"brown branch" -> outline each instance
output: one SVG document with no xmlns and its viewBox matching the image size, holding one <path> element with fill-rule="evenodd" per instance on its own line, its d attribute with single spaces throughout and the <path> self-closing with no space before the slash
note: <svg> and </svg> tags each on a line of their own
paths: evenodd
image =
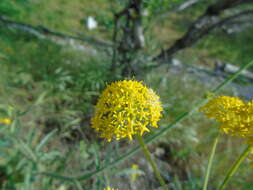
<svg viewBox="0 0 253 190">
<path fill-rule="evenodd" d="M 219 0 L 219 1 L 212 5 L 208 7 L 203 15 L 199 16 L 195 22 L 191 25 L 185 35 L 176 41 L 172 46 L 165 50 L 162 50 L 158 55 L 153 58 L 153 60 L 165 60 L 171 58 L 174 54 L 183 49 L 191 46 L 201 39 L 212 31 L 219 26 L 223 25 L 228 22 L 236 18 L 238 18 L 247 15 L 252 14 L 252 10 L 249 10 L 243 11 L 237 14 L 223 18 L 220 17 L 220 14 L 226 10 L 226 9 L 235 7 L 236 6 L 246 3 L 250 3 L 253 1 L 251 0 L 225 0 L 221 1 Z"/>
<path fill-rule="evenodd" d="M 251 0 L 225 0 L 221 1 L 223 0 L 218 0 L 217 2 L 207 8 L 206 13 L 206 14 L 211 15 L 218 15 L 225 10 L 228 9 L 235 7 L 239 5 L 245 4 L 248 3 L 252 3 L 253 1 Z"/>
<path fill-rule="evenodd" d="M 0 24 L 6 25 L 8 27 L 14 28 L 28 33 L 40 39 L 46 38 L 49 34 L 50 35 L 58 37 L 65 39 L 70 39 L 88 43 L 96 46 L 106 47 L 104 48 L 112 47 L 112 45 L 111 43 L 100 40 L 95 39 L 91 37 L 83 37 L 75 36 L 67 34 L 61 32 L 55 31 L 44 26 L 38 25 L 39 26 L 35 26 L 28 24 L 22 23 L 20 22 L 12 21 L 3 16 L 0 15 Z"/>
</svg>

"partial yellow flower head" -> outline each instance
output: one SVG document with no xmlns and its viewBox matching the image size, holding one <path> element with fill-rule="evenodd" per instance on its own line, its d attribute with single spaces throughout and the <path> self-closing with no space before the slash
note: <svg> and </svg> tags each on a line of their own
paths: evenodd
<svg viewBox="0 0 253 190">
<path fill-rule="evenodd" d="M 108 188 L 104 188 L 104 190 L 119 190 L 117 189 L 112 188 L 110 187 L 106 187 Z"/>
<path fill-rule="evenodd" d="M 200 111 L 204 112 L 205 114 L 208 118 L 212 118 L 219 122 L 221 128 L 226 134 L 234 136 L 234 135 L 244 137 L 246 137 L 252 134 L 253 120 L 253 101 L 246 103 L 239 98 L 237 97 L 221 96 L 219 96 L 212 99 L 205 105 L 200 108 Z"/>
<path fill-rule="evenodd" d="M 118 140 L 123 138 L 127 138 L 132 141 L 132 135 L 143 135 L 144 132 L 149 132 L 149 127 L 158 127 L 157 122 L 161 119 L 162 106 L 159 97 L 153 90 L 148 88 L 140 82 L 131 80 L 124 80 L 120 81 L 114 82 L 107 86 L 99 99 L 95 109 L 95 114 L 92 120 L 92 127 L 99 132 L 102 138 L 106 138 L 110 142 L 114 136 Z"/>
<path fill-rule="evenodd" d="M 0 124 L 4 124 L 8 125 L 11 124 L 12 121 L 10 119 L 6 118 L 0 118 Z"/>
<path fill-rule="evenodd" d="M 141 176 L 140 175 L 136 173 L 132 173 L 134 174 L 131 174 L 131 181 L 134 182 L 136 181 L 137 177 Z M 133 169 L 139 169 L 139 165 L 135 164 L 134 164 L 130 167 Z"/>
</svg>

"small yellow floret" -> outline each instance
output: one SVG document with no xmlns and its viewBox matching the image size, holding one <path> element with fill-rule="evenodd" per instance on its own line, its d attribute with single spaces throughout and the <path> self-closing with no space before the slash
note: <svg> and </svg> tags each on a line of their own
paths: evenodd
<svg viewBox="0 0 253 190">
<path fill-rule="evenodd" d="M 104 190 L 119 190 L 117 189 L 112 188 L 110 187 L 106 187 L 108 188 L 104 188 Z"/>
<path fill-rule="evenodd" d="M 212 118 L 219 122 L 221 128 L 226 134 L 234 136 L 234 135 L 239 136 L 246 137 L 252 134 L 253 120 L 253 101 L 251 101 L 247 103 L 243 102 L 240 98 L 236 97 L 222 96 L 220 96 L 210 100 L 206 105 L 200 108 L 200 111 L 204 112 L 208 118 Z"/>
<path fill-rule="evenodd" d="M 138 177 L 141 175 L 134 173 L 132 174 L 131 175 L 131 181 L 134 182 L 136 181 L 137 177 Z M 135 164 L 134 164 L 130 167 L 133 169 L 139 169 L 139 165 Z"/>
<path fill-rule="evenodd" d="M 126 80 L 122 81 L 114 82 L 108 86 L 102 93 L 101 97 L 99 99 L 95 109 L 95 114 L 92 120 L 92 126 L 95 130 L 99 131 L 102 138 L 106 138 L 110 142 L 114 136 L 118 140 L 122 138 L 127 138 L 132 141 L 132 135 L 143 135 L 144 132 L 149 132 L 149 127 L 158 127 L 157 123 L 161 117 L 162 107 L 159 98 L 153 90 L 146 87 L 141 82 L 130 80 Z"/>
<path fill-rule="evenodd" d="M 11 124 L 12 121 L 10 119 L 6 118 L 0 118 L 0 123 L 8 125 Z"/>
</svg>

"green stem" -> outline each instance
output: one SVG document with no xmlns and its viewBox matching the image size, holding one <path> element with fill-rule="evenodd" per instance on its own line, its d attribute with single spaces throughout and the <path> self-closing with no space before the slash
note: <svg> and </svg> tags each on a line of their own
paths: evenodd
<svg viewBox="0 0 253 190">
<path fill-rule="evenodd" d="M 250 144 L 249 147 L 248 145 L 242 153 L 237 160 L 228 171 L 224 180 L 218 189 L 219 190 L 224 190 L 225 187 L 228 182 L 237 170 L 242 162 L 247 156 L 251 149 L 251 148 Z"/>
<path fill-rule="evenodd" d="M 154 172 L 157 178 L 162 186 L 164 190 L 169 190 L 168 185 L 167 186 L 162 177 L 163 176 L 161 176 L 156 164 L 152 159 L 151 155 L 142 137 L 143 136 L 137 135 L 137 138 L 144 152 L 145 156 L 147 160 L 151 165 Z"/>
<path fill-rule="evenodd" d="M 207 186 L 209 179 L 211 169 L 213 161 L 213 160 L 215 153 L 218 142 L 218 139 L 220 135 L 220 132 L 219 132 L 215 139 L 213 144 L 211 153 L 208 163 L 207 171 L 206 172 L 204 184 L 203 186 L 203 190 L 207 190 Z"/>
</svg>

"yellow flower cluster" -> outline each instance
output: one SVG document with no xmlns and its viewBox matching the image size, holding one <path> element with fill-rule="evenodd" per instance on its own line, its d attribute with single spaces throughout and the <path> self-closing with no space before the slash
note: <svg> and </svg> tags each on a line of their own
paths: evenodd
<svg viewBox="0 0 253 190">
<path fill-rule="evenodd" d="M 220 123 L 220 126 L 225 133 L 234 136 L 234 135 L 238 136 L 247 137 L 251 134 L 252 134 L 253 122 L 253 101 L 246 103 L 239 98 L 238 97 L 220 96 L 210 100 L 206 105 L 200 108 L 200 110 L 206 114 L 208 118 L 212 118 L 216 120 Z"/>
<path fill-rule="evenodd" d="M 206 105 L 201 107 L 200 110 L 206 114 L 208 118 L 212 118 L 218 121 L 220 124 L 221 129 L 227 134 L 233 136 L 239 136 L 244 138 L 246 142 L 245 143 L 251 146 L 251 154 L 250 159 L 253 160 L 253 101 L 250 101 L 247 103 L 241 100 L 240 98 L 236 97 L 223 96 L 219 96 L 210 100 Z M 251 164 L 253 167 L 253 162 Z"/>
<path fill-rule="evenodd" d="M 141 82 L 130 80 L 120 81 L 114 82 L 108 86 L 102 93 L 101 97 L 99 99 L 95 109 L 95 114 L 92 120 L 92 127 L 96 130 L 100 132 L 102 138 L 106 138 L 110 142 L 114 136 L 118 140 L 122 138 L 127 138 L 132 141 L 132 135 L 143 135 L 143 133 L 149 131 L 148 127 L 158 127 L 157 123 L 161 117 L 162 107 L 159 98 L 153 90 L 146 87 Z"/>
<path fill-rule="evenodd" d="M 1 124 L 6 124 L 7 125 L 11 124 L 12 121 L 10 119 L 6 118 L 0 118 L 0 124 L 3 123 Z"/>
<path fill-rule="evenodd" d="M 115 188 L 106 187 L 108 188 L 104 188 L 104 190 L 119 190 L 117 189 L 113 189 Z"/>
</svg>

